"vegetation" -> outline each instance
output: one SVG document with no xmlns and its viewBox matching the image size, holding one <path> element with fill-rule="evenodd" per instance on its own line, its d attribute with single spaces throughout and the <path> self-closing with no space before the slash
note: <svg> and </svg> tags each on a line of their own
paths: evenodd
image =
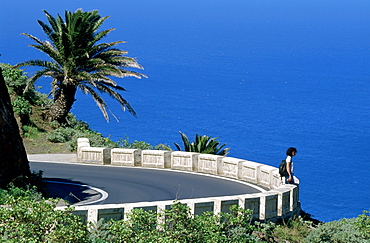
<svg viewBox="0 0 370 243">
<path fill-rule="evenodd" d="M 0 190 L 0 205 L 8 205 L 0 208 L 0 242 L 92 242 L 96 243 L 111 242 L 235 242 L 370 242 L 370 219 L 369 212 L 365 212 L 356 219 L 344 219 L 323 224 L 316 225 L 312 219 L 305 217 L 298 217 L 277 223 L 268 222 L 262 223 L 252 223 L 250 218 L 251 212 L 237 207 L 230 208 L 230 213 L 224 213 L 216 215 L 210 212 L 197 216 L 192 216 L 188 207 L 176 202 L 170 208 L 159 214 L 141 209 L 132 210 L 127 221 L 100 221 L 95 224 L 83 225 L 78 216 L 72 215 L 73 208 L 68 208 L 64 211 L 54 210 L 58 200 L 48 199 L 43 198 L 35 189 L 24 183 L 38 184 L 38 190 L 42 189 L 41 173 L 30 175 L 25 182 L 23 177 L 13 181 L 13 185 L 28 188 L 27 190 L 12 186 L 5 190 Z M 22 130 L 28 152 L 40 153 L 40 148 L 47 148 L 49 152 L 63 152 L 75 149 L 77 137 L 88 137 L 93 146 L 104 146 L 149 149 L 171 149 L 166 145 L 153 146 L 143 141 L 130 142 L 128 138 L 124 138 L 116 143 L 89 128 L 88 124 L 78 120 L 70 113 L 66 118 L 66 125 L 61 127 L 58 123 L 42 120 L 42 106 L 50 101 L 44 96 L 31 88 L 33 94 L 29 97 L 14 91 L 12 87 L 8 87 L 14 100 L 19 97 L 29 100 L 32 105 L 32 112 L 29 117 L 30 125 L 24 125 Z M 211 137 L 203 136 L 205 141 L 215 141 Z M 193 145 L 187 140 L 189 147 L 194 146 L 197 142 Z M 199 135 L 197 141 L 203 141 Z M 166 221 L 157 220 L 160 218 Z"/>
<path fill-rule="evenodd" d="M 0 208 L 0 242 L 71 242 L 98 243 L 119 242 L 134 243 L 163 242 L 167 243 L 184 242 L 217 242 L 221 243 L 231 242 L 235 243 L 244 242 L 344 242 L 348 243 L 355 242 L 370 242 L 370 236 L 369 232 L 370 222 L 369 211 L 356 218 L 350 219 L 344 219 L 323 224 L 315 225 L 312 221 L 302 217 L 298 217 L 275 224 L 271 222 L 261 223 L 251 221 L 252 212 L 233 205 L 228 213 L 221 213 L 216 215 L 211 212 L 206 212 L 201 215 L 191 216 L 189 207 L 175 201 L 171 207 L 160 213 L 145 210 L 138 208 L 129 212 L 127 220 L 116 220 L 104 221 L 103 219 L 96 223 L 86 225 L 82 224 L 80 218 L 72 213 L 73 207 L 67 207 L 65 211 L 55 210 L 57 200 L 45 200 L 35 189 L 27 190 L 14 187 L 4 190 L 0 190 L 0 204 L 8 206 Z"/>
<path fill-rule="evenodd" d="M 188 138 L 184 133 L 180 132 L 179 132 L 181 135 L 184 147 L 184 151 L 191 152 L 203 153 L 207 154 L 226 155 L 228 154 L 229 148 L 223 148 L 227 145 L 226 144 L 220 145 L 219 141 L 216 140 L 219 138 L 213 138 L 210 136 L 205 136 L 207 135 L 200 136 L 197 134 L 194 142 L 190 142 Z M 175 143 L 176 148 L 180 151 L 182 151 L 182 150 L 179 144 Z"/>
<path fill-rule="evenodd" d="M 97 31 L 108 17 L 101 17 L 97 10 L 86 12 L 79 9 L 74 12 L 65 11 L 65 20 L 59 15 L 55 19 L 46 10 L 45 12 L 49 25 L 39 20 L 38 22 L 50 41 L 42 41 L 36 37 L 29 34 L 24 34 L 38 44 L 30 45 L 46 54 L 53 61 L 32 60 L 19 63 L 16 67 L 29 66 L 34 66 L 43 68 L 34 74 L 30 80 L 31 87 L 41 76 L 52 77 L 51 87 L 52 86 L 51 94 L 53 97 L 53 102 L 45 111 L 46 118 L 50 121 L 55 121 L 61 124 L 65 124 L 67 116 L 75 100 L 75 94 L 79 88 L 83 93 L 91 95 L 107 120 L 108 120 L 107 105 L 97 91 L 108 94 L 119 102 L 123 109 L 126 109 L 135 116 L 136 114 L 132 107 L 118 92 L 126 90 L 109 77 L 117 77 L 121 78 L 130 76 L 138 78 L 145 77 L 143 74 L 126 69 L 129 68 L 142 68 L 134 58 L 123 56 L 128 53 L 117 48 L 116 45 L 125 42 L 119 41 L 108 43 L 100 43 L 99 41 L 110 33 L 113 29 Z"/>
<path fill-rule="evenodd" d="M 316 228 L 305 238 L 305 242 L 310 243 L 332 242 L 339 243 L 346 243 L 350 242 L 357 243 L 361 243 L 370 242 L 369 228 L 370 226 L 370 218 L 368 212 L 363 212 L 365 213 L 357 218 L 349 219 L 343 219 L 336 221 L 329 222 L 325 224 L 320 225 Z"/>
<path fill-rule="evenodd" d="M 40 98 L 35 90 L 35 87 L 33 86 L 26 90 L 28 76 L 27 78 L 26 74 L 22 70 L 15 68 L 12 65 L 0 63 L 0 67 L 3 71 L 4 80 L 7 87 L 9 95 L 10 95 L 13 108 L 14 112 L 19 116 L 21 124 L 24 125 L 30 125 L 30 116 L 32 113 L 32 106 L 37 104 L 37 102 Z"/>
<path fill-rule="evenodd" d="M 117 145 L 116 147 L 122 148 L 133 149 L 152 150 L 163 150 L 172 151 L 172 150 L 169 145 L 165 144 L 159 144 L 155 146 L 152 146 L 151 144 L 144 141 L 139 141 L 135 140 L 134 142 L 130 142 L 128 137 L 124 137 L 126 138 L 121 138 L 118 142 L 117 140 Z"/>
<path fill-rule="evenodd" d="M 97 43 L 114 29 L 97 32 L 107 17 L 101 17 L 97 11 L 85 12 L 78 10 L 73 13 L 65 11 L 65 21 L 59 16 L 55 18 L 45 11 L 49 24 L 38 21 L 50 41 L 44 42 L 29 34 L 25 34 L 37 43 L 32 46 L 48 55 L 53 61 L 32 60 L 21 63 L 17 66 L 37 66 L 42 68 L 28 81 L 26 74 L 18 69 L 6 64 L 0 64 L 0 68 L 4 70 L 0 80 L 0 119 L 2 138 L 0 146 L 1 170 L 1 185 L 9 184 L 6 190 L 0 189 L 0 241 L 1 242 L 87 242 L 91 243 L 118 242 L 255 242 L 370 242 L 370 214 L 368 210 L 356 218 L 317 224 L 314 220 L 301 216 L 277 223 L 268 222 L 262 223 L 251 221 L 252 212 L 236 206 L 230 207 L 230 213 L 215 214 L 208 212 L 195 216 L 191 215 L 189 207 L 176 202 L 168 209 L 160 213 L 138 209 L 131 210 L 127 220 L 111 221 L 106 222 L 102 220 L 94 224 L 83 225 L 79 217 L 73 215 L 73 208 L 67 207 L 65 211 L 55 210 L 58 200 L 46 199 L 39 192 L 42 188 L 41 172 L 34 174 L 30 173 L 25 151 L 18 132 L 18 127 L 9 108 L 11 103 L 20 125 L 28 153 L 39 153 L 41 148 L 47 148 L 46 152 L 75 151 L 77 137 L 89 137 L 92 146 L 96 146 L 170 150 L 169 146 L 161 144 L 153 146 L 143 141 L 130 142 L 126 137 L 116 143 L 89 128 L 88 124 L 78 120 L 69 111 L 72 106 L 77 89 L 92 96 L 104 115 L 108 120 L 107 105 L 96 91 L 105 92 L 117 100 L 123 108 L 136 115 L 129 103 L 116 91 L 124 91 L 123 87 L 117 85 L 110 77 L 123 77 L 130 76 L 141 78 L 143 74 L 126 70 L 125 68 L 142 68 L 133 58 L 125 57 L 126 52 L 114 47 L 122 41 L 107 43 Z M 185 134 L 181 133 L 185 151 L 211 154 L 226 155 L 229 149 L 219 143 L 216 138 L 196 135 L 195 141 L 191 143 Z M 37 92 L 33 83 L 42 76 L 52 76 L 52 100 Z M 38 189 L 31 187 L 29 183 L 38 185 Z M 21 168 L 21 173 L 16 174 L 17 168 Z M 11 123 L 11 128 L 3 126 Z M 174 145 L 181 151 L 180 145 Z"/>
<path fill-rule="evenodd" d="M 171 150 L 170 146 L 163 144 L 159 144 L 155 146 L 143 141 L 138 141 L 130 142 L 127 137 L 115 142 L 108 138 L 102 136 L 102 134 L 92 130 L 87 123 L 79 120 L 69 112 L 65 119 L 65 123 L 61 126 L 58 122 L 52 122 L 45 120 L 44 111 L 45 107 L 50 106 L 53 102 L 44 94 L 39 93 L 33 85 L 30 85 L 25 93 L 27 82 L 27 76 L 23 71 L 8 64 L 4 64 L 0 63 L 0 67 L 4 69 L 4 79 L 12 100 L 13 109 L 18 122 L 26 149 L 28 154 L 41 153 L 65 153 L 77 151 L 77 137 L 85 137 L 89 138 L 91 145 L 99 147 L 114 147 L 144 149 L 150 149 Z"/>
<path fill-rule="evenodd" d="M 78 217 L 71 214 L 72 208 L 67 208 L 65 211 L 55 210 L 56 201 L 43 199 L 40 195 L 31 191 L 27 191 L 17 188 L 12 188 L 8 191 L 0 190 L 2 204 L 8 205 L 5 207 L 0 207 L 0 228 L 1 242 L 12 242 L 16 243 L 21 242 L 53 242 L 57 243 L 66 242 L 86 242 L 87 232 L 86 226 L 82 224 Z"/>
</svg>

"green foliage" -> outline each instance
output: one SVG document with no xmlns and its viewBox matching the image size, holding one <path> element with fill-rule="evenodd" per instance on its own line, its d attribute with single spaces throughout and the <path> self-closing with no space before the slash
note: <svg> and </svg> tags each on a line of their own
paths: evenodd
<svg viewBox="0 0 370 243">
<path fill-rule="evenodd" d="M 38 92 L 35 91 L 35 87 L 33 85 L 29 85 L 27 78 L 23 71 L 8 64 L 0 63 L 0 66 L 3 70 L 3 74 L 6 85 L 9 93 L 11 97 L 13 109 L 15 113 L 19 116 L 22 125 L 27 125 L 31 123 L 30 116 L 32 113 L 32 105 L 36 104 L 36 100 L 38 100 Z"/>
<path fill-rule="evenodd" d="M 51 106 L 53 102 L 49 97 L 48 99 L 48 95 L 43 93 L 40 93 L 36 91 L 35 93 L 36 95 L 35 101 L 35 105 L 42 106 L 42 107 Z"/>
<path fill-rule="evenodd" d="M 34 198 L 33 193 L 31 192 L 18 190 L 18 192 L 13 192 L 17 189 L 11 189 L 14 191 L 9 194 L 2 195 L 3 203 L 7 205 L 6 207 L 0 207 L 0 232 L 1 242 L 12 242 L 16 243 L 21 242 L 27 243 L 46 242 L 54 243 L 73 242 L 86 242 L 87 234 L 86 226 L 85 226 L 80 222 L 78 217 L 71 214 L 72 208 L 67 208 L 65 211 L 55 210 L 56 201 Z"/>
<path fill-rule="evenodd" d="M 173 243 L 180 242 L 202 242 L 207 243 L 220 242 L 257 242 L 257 238 L 252 233 L 254 226 L 250 224 L 250 211 L 244 210 L 236 206 L 230 209 L 230 214 L 225 213 L 216 215 L 211 212 L 206 212 L 198 216 L 191 215 L 189 207 L 176 202 L 163 212 L 158 214 L 152 211 L 146 211 L 142 209 L 135 209 L 130 212 L 127 220 L 113 221 L 103 224 L 101 221 L 96 224 L 91 226 L 90 232 L 91 232 L 90 238 L 91 242 L 124 242 L 129 243 L 144 242 L 142 243 L 153 242 Z M 164 219 L 164 221 L 158 221 L 158 217 Z"/>
<path fill-rule="evenodd" d="M 126 138 L 122 138 L 118 141 L 117 142 L 117 146 L 120 148 L 134 149 L 149 150 L 163 150 L 172 151 L 172 148 L 171 150 L 170 146 L 163 144 L 159 144 L 155 146 L 152 146 L 151 144 L 144 141 L 139 141 L 135 140 L 134 142 L 130 142 L 128 137 L 124 137 Z"/>
<path fill-rule="evenodd" d="M 370 239 L 370 211 L 366 211 L 366 210 L 362 213 L 364 214 L 359 215 L 354 224 L 355 224 L 356 228 L 363 234 L 366 239 Z"/>
<path fill-rule="evenodd" d="M 181 135 L 184 147 L 184 151 L 190 152 L 194 152 L 207 154 L 226 155 L 228 154 L 229 148 L 223 148 L 227 145 L 226 144 L 220 145 L 219 141 L 216 140 L 219 138 L 213 138 L 210 136 L 205 136 L 207 135 L 200 136 L 197 134 L 194 142 L 190 142 L 188 138 L 184 133 L 180 132 L 179 132 Z M 176 148 L 180 151 L 182 151 L 182 150 L 179 144 L 175 143 Z"/>
<path fill-rule="evenodd" d="M 160 143 L 161 144 L 159 144 L 153 147 L 155 148 L 152 149 L 157 150 L 162 150 L 169 151 L 173 151 L 169 145 Z"/>
<path fill-rule="evenodd" d="M 189 207 L 180 203 L 176 202 L 169 208 L 160 213 L 139 208 L 132 210 L 128 215 L 128 219 L 122 220 L 105 222 L 101 220 L 96 223 L 91 223 L 87 226 L 82 224 L 79 217 L 71 214 L 72 208 L 68 208 L 64 211 L 55 210 L 56 200 L 44 200 L 35 189 L 26 190 L 10 186 L 8 190 L 0 190 L 0 204 L 8 206 L 0 208 L 0 242 L 67 242 L 106 243 L 111 242 L 140 243 L 178 243 L 182 242 L 225 243 L 280 242 L 332 242 L 336 243 L 369 242 L 369 211 L 365 212 L 357 218 L 340 220 L 322 224 L 315 228 L 312 223 L 300 217 L 293 218 L 280 224 L 269 222 L 251 224 L 251 218 L 252 212 L 235 205 L 230 208 L 230 213 L 221 213 L 216 215 L 212 212 L 206 212 L 201 215 L 191 215 Z"/>
<path fill-rule="evenodd" d="M 20 69 L 13 66 L 9 64 L 0 63 L 0 67 L 2 68 L 5 82 L 10 94 L 15 96 L 18 97 L 22 97 L 29 102 L 33 104 L 38 98 L 38 92 L 35 91 L 35 87 L 31 84 L 29 83 L 27 75 Z"/>
<path fill-rule="evenodd" d="M 275 226 L 270 233 L 271 233 L 271 237 L 273 237 L 277 239 L 282 239 L 287 240 L 292 243 L 294 242 L 298 243 L 309 234 L 313 228 L 313 224 L 312 221 L 309 221 L 305 220 L 300 216 L 289 219 L 288 221 L 284 221 L 280 224 Z"/>
<path fill-rule="evenodd" d="M 251 233 L 256 229 L 251 223 L 253 212 L 250 210 L 246 210 L 236 205 L 230 206 L 230 213 L 221 213 L 222 219 L 223 219 L 222 224 L 222 230 L 226 235 L 229 242 L 256 242 L 256 237 Z"/>
<path fill-rule="evenodd" d="M 23 191 L 25 191 L 25 193 L 29 193 L 29 192 L 37 196 L 33 199 L 39 198 L 43 195 L 47 195 L 47 189 L 42 177 L 43 175 L 43 170 L 42 172 L 41 170 L 37 172 L 33 171 L 30 175 L 24 176 L 20 176 L 12 180 L 9 184 L 7 189 L 9 194 L 18 197 L 22 197 L 24 196 Z"/>
<path fill-rule="evenodd" d="M 162 242 L 157 240 L 159 237 L 160 232 L 156 229 L 157 219 L 157 214 L 152 211 L 146 211 L 142 209 L 133 209 L 128 215 L 128 220 L 113 221 L 103 224 L 101 221 L 96 224 L 90 225 L 90 231 L 91 233 L 90 238 L 91 242 L 125 242 L 130 243 L 143 242 Z"/>
<path fill-rule="evenodd" d="M 33 139 L 37 139 L 40 133 L 40 132 L 38 128 L 33 126 L 29 126 L 25 125 L 26 126 L 22 126 L 23 134 L 23 136 L 29 138 Z"/>
<path fill-rule="evenodd" d="M 27 81 L 27 77 L 23 72 L 23 71 L 18 68 L 15 68 L 9 64 L 0 63 L 0 67 L 2 68 L 5 82 L 10 92 L 10 94 L 15 94 L 19 96 L 23 95 L 23 91 L 24 92 L 28 82 Z"/>
<path fill-rule="evenodd" d="M 75 134 L 79 132 L 80 131 L 73 128 L 67 127 L 61 127 L 49 133 L 46 138 L 48 139 L 48 141 L 55 143 L 64 143 L 71 140 Z"/>
<path fill-rule="evenodd" d="M 320 225 L 309 234 L 305 240 L 305 242 L 310 243 L 332 242 L 335 243 L 362 243 L 369 242 L 370 238 L 368 236 L 364 235 L 362 231 L 358 227 L 356 224 L 358 221 L 357 217 L 352 219 L 342 219 L 338 221 L 334 221 L 330 222 Z"/>
<path fill-rule="evenodd" d="M 186 242 L 184 241 L 194 242 L 194 240 L 199 239 L 198 234 L 196 231 L 196 219 L 191 217 L 190 208 L 181 204 L 181 203 L 177 202 L 172 205 L 170 209 L 164 211 L 165 223 L 162 225 L 164 237 L 173 240 L 170 242 Z"/>
<path fill-rule="evenodd" d="M 11 197 L 18 198 L 22 198 L 26 200 L 33 200 L 38 201 L 42 199 L 42 197 L 41 193 L 38 192 L 36 187 L 26 190 L 26 189 L 19 187 L 9 186 L 6 190 L 4 189 L 0 189 L 0 205 L 6 205 Z"/>
<path fill-rule="evenodd" d="M 116 143 L 115 143 L 108 138 L 103 137 L 101 133 L 98 133 L 90 129 L 88 124 L 82 121 L 78 120 L 75 116 L 70 113 L 67 118 L 68 125 L 64 127 L 59 127 L 60 126 L 57 122 L 51 122 L 51 126 L 58 127 L 58 128 L 50 132 L 46 137 L 47 140 L 54 143 L 67 143 L 70 151 L 77 151 L 77 138 L 84 137 L 89 138 L 91 146 L 100 147 L 109 147 L 111 148 L 116 147 Z"/>
<path fill-rule="evenodd" d="M 144 141 L 139 141 L 135 140 L 134 142 L 130 142 L 128 137 L 124 137 L 126 138 L 122 138 L 118 141 L 117 142 L 117 146 L 121 148 L 133 149 L 137 149 L 148 150 L 153 149 L 153 146 L 150 144 Z"/>
<path fill-rule="evenodd" d="M 32 112 L 32 107 L 29 101 L 27 100 L 22 96 L 18 96 L 15 100 L 12 101 L 13 111 L 19 115 L 30 115 Z"/>
</svg>

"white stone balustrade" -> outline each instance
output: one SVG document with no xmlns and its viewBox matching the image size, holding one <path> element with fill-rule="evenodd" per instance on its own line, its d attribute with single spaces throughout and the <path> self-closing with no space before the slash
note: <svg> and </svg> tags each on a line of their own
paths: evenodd
<svg viewBox="0 0 370 243">
<path fill-rule="evenodd" d="M 80 162 L 90 163 L 101 164 L 110 164 L 111 162 L 111 149 L 107 148 L 94 147 L 90 147 L 89 139 L 85 138 L 78 138 L 77 159 Z"/>
<path fill-rule="evenodd" d="M 114 165 L 133 166 L 141 166 L 141 150 L 139 149 L 127 149 L 119 148 L 115 148 L 111 150 L 111 160 L 112 158 L 111 164 Z"/>
<path fill-rule="evenodd" d="M 176 151 L 171 153 L 171 167 L 172 169 L 190 171 L 198 171 L 198 159 L 199 153 L 185 152 L 180 151 Z"/>
<path fill-rule="evenodd" d="M 243 163 L 245 161 L 237 158 L 227 157 L 225 157 L 221 159 L 222 174 L 219 175 L 223 176 L 228 177 L 236 179 L 242 179 L 242 175 Z"/>
<path fill-rule="evenodd" d="M 230 157 L 177 151 L 175 152 L 156 150 L 121 149 L 117 148 L 111 149 L 90 147 L 89 140 L 85 138 L 79 138 L 77 156 L 79 162 L 119 165 L 126 166 L 138 166 L 199 172 L 227 177 L 237 179 L 255 184 L 270 189 L 269 191 L 261 190 L 261 193 L 247 194 L 231 196 L 178 200 L 179 202 L 188 205 L 192 214 L 198 215 L 205 211 L 212 211 L 215 213 L 224 212 L 228 212 L 230 206 L 234 204 L 253 211 L 253 220 L 271 220 L 282 217 L 291 217 L 300 212 L 299 195 L 299 185 L 283 184 L 277 168 L 259 163 Z M 74 213 L 82 217 L 86 221 L 96 221 L 102 218 L 124 219 L 129 211 L 135 208 L 143 208 L 161 211 L 173 204 L 173 201 L 159 201 L 157 202 L 144 202 L 123 204 L 105 205 L 76 206 Z M 295 182 L 300 183 L 296 177 Z"/>
<path fill-rule="evenodd" d="M 157 150 L 142 150 L 141 156 L 142 162 L 141 160 L 142 164 L 143 167 L 162 168 L 171 168 L 171 152 L 167 151 Z"/>
<path fill-rule="evenodd" d="M 259 184 L 259 178 L 261 177 L 257 176 L 260 174 L 260 168 L 262 165 L 262 164 L 250 161 L 244 161 L 242 164 L 242 177 L 241 179 L 255 184 Z"/>
<path fill-rule="evenodd" d="M 222 164 L 222 158 L 223 160 L 224 156 L 213 155 L 207 154 L 199 154 L 198 159 L 198 172 L 201 172 L 209 174 L 218 175 L 222 175 L 223 171 Z"/>
<path fill-rule="evenodd" d="M 258 184 L 259 184 L 267 188 L 273 188 L 273 172 L 277 170 L 277 168 L 267 165 L 263 165 L 259 167 L 258 180 Z"/>
</svg>

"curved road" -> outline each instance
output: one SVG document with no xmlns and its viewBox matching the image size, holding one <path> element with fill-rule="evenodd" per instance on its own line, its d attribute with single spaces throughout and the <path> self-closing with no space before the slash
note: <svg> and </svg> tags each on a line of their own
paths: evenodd
<svg viewBox="0 0 370 243">
<path fill-rule="evenodd" d="M 101 189 L 108 193 L 108 197 L 99 203 L 111 204 L 118 203 L 127 203 L 145 201 L 154 201 L 208 197 L 255 193 L 261 192 L 261 189 L 253 185 L 249 185 L 246 183 L 241 183 L 235 180 L 223 179 L 219 177 L 209 176 L 198 173 L 187 173 L 171 170 L 163 170 L 133 167 L 111 166 L 94 165 L 70 163 L 40 162 L 30 161 L 31 170 L 36 171 L 43 170 L 43 177 L 51 181 L 61 181 L 69 183 L 83 184 Z M 85 195 L 78 195 L 79 199 Z M 69 190 L 68 187 L 62 190 Z"/>
</svg>

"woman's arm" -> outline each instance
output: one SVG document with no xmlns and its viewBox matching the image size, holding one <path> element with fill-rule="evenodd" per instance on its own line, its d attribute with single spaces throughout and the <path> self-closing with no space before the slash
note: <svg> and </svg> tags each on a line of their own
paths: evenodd
<svg viewBox="0 0 370 243">
<path fill-rule="evenodd" d="M 286 162 L 286 166 L 289 177 L 287 180 L 289 183 L 293 183 L 293 177 L 291 171 L 291 162 Z"/>
</svg>

